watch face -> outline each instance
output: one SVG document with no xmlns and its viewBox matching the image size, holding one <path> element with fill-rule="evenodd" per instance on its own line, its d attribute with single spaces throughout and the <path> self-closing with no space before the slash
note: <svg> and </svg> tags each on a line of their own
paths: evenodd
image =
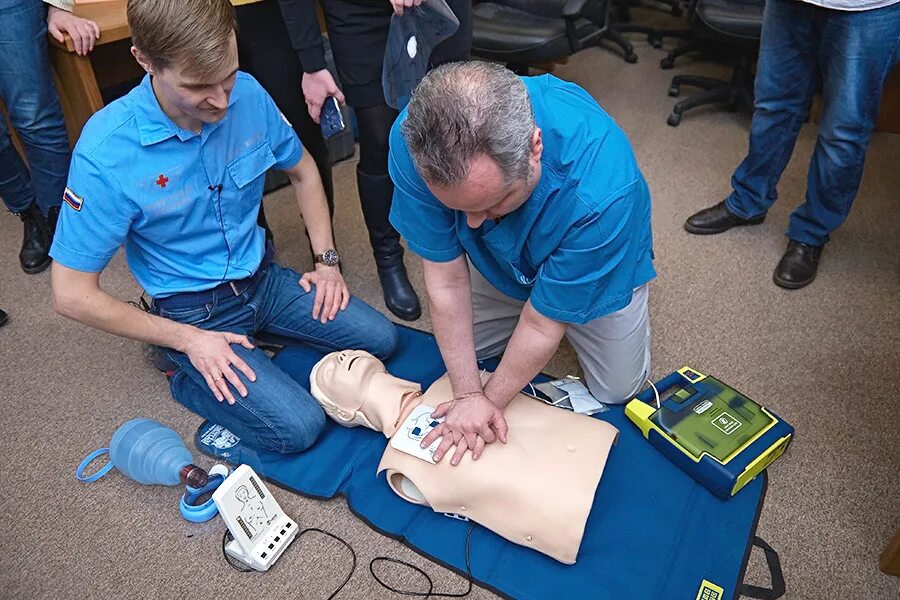
<svg viewBox="0 0 900 600">
<path fill-rule="evenodd" d="M 328 266 L 336 266 L 339 262 L 339 256 L 335 249 L 328 249 L 321 254 L 322 258 L 321 262 Z"/>
</svg>

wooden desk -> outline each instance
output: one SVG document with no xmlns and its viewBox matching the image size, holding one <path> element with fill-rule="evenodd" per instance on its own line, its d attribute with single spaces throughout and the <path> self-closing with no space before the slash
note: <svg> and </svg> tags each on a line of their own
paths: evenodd
<svg viewBox="0 0 900 600">
<path fill-rule="evenodd" d="M 76 3 L 74 14 L 96 21 L 100 29 L 101 35 L 93 51 L 87 56 L 77 56 L 72 41 L 67 35 L 64 44 L 49 37 L 49 53 L 55 81 L 60 98 L 70 142 L 74 146 L 84 125 L 93 114 L 104 106 L 100 88 L 122 83 L 140 76 L 143 72 L 130 53 L 130 30 L 127 23 L 125 0 L 113 0 L 101 2 Z"/>
</svg>

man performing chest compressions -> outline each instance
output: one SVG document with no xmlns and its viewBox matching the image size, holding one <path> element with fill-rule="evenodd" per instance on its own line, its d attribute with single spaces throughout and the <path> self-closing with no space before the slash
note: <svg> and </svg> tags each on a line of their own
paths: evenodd
<svg viewBox="0 0 900 600">
<path fill-rule="evenodd" d="M 503 413 L 515 433 L 505 445 L 493 445 L 476 461 L 467 454 L 456 469 L 447 461 L 434 463 L 397 449 L 399 436 L 413 435 L 414 448 L 433 425 L 430 415 L 433 408 L 453 398 L 449 377 L 445 375 L 423 392 L 418 384 L 391 376 L 379 360 L 365 351 L 344 351 L 327 355 L 314 367 L 310 375 L 311 393 L 331 418 L 343 426 L 352 427 L 362 425 L 394 438 L 384 451 L 377 472 L 386 472 L 388 484 L 402 499 L 431 507 L 436 512 L 456 513 L 469 518 L 510 541 L 531 548 L 569 565 L 575 562 L 597 486 L 618 431 L 609 423 L 547 405 L 522 394 L 515 395 Z M 429 407 L 422 418 L 410 422 L 420 407 Z M 482 373 L 482 381 L 486 383 L 491 374 Z"/>
</svg>

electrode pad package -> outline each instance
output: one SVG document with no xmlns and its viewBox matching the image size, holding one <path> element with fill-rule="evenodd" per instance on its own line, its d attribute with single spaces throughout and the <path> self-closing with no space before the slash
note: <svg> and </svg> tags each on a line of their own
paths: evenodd
<svg viewBox="0 0 900 600">
<path fill-rule="evenodd" d="M 568 377 L 534 385 L 526 389 L 525 393 L 557 407 L 572 410 L 577 413 L 588 415 L 605 412 L 609 409 L 594 397 L 583 383 L 576 377 L 568 376 Z"/>
<path fill-rule="evenodd" d="M 436 45 L 456 32 L 459 26 L 459 20 L 444 0 L 429 0 L 416 7 L 406 7 L 402 16 L 392 15 L 383 64 L 382 83 L 386 103 L 397 110 L 402 110 L 411 98 L 412 92 L 427 72 L 431 53 Z"/>
</svg>

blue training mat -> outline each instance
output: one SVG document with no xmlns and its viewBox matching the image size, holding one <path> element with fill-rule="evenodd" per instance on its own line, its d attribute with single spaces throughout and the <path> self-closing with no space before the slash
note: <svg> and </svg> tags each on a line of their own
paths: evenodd
<svg viewBox="0 0 900 600">
<path fill-rule="evenodd" d="M 567 566 L 528 548 L 516 545 L 479 526 L 473 528 L 469 550 L 473 581 L 502 595 L 522 599 L 559 599 L 579 598 L 647 600 L 720 600 L 755 591 L 754 597 L 778 598 L 784 590 L 774 591 L 742 585 L 743 574 L 753 543 L 764 547 L 776 580 L 777 555 L 754 535 L 766 488 L 765 475 L 757 478 L 727 502 L 715 497 L 648 444 L 618 406 L 596 416 L 613 424 L 621 431 L 617 445 L 612 449 L 595 497 L 576 564 Z M 205 422 L 197 432 L 197 447 L 203 452 L 233 464 L 247 464 L 269 481 L 307 496 L 322 498 L 344 495 L 352 511 L 376 530 L 399 539 L 422 554 L 458 572 L 465 573 L 465 538 L 469 524 L 402 500 L 388 487 L 383 474 L 376 477 L 376 469 L 388 440 L 380 433 L 360 427 L 350 429 L 329 423 L 319 440 L 307 451 L 287 456 L 244 446 L 222 427 Z M 401 326 L 401 350 L 386 363 L 389 373 L 427 386 L 446 372 L 433 335 Z M 311 349 L 289 347 L 279 353 L 274 362 L 308 389 L 308 374 L 322 354 Z M 705 579 L 717 587 L 702 587 Z M 302 523 L 302 515 L 293 516 Z"/>
</svg>

